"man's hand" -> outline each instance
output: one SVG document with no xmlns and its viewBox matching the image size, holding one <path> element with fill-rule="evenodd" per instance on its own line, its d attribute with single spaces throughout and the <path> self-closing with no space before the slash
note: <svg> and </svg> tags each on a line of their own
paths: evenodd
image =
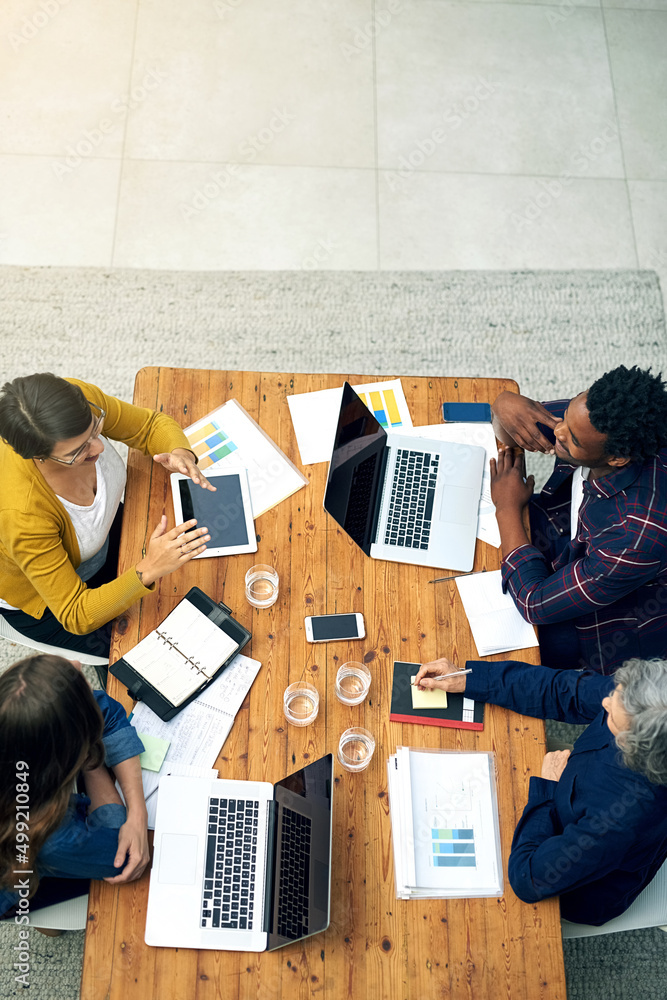
<svg viewBox="0 0 667 1000">
<path fill-rule="evenodd" d="M 541 777 L 545 779 L 557 782 L 560 778 L 567 764 L 571 751 L 569 750 L 560 750 L 547 753 L 543 760 L 541 772 Z"/>
<path fill-rule="evenodd" d="M 448 678 L 448 675 L 460 669 L 444 657 L 422 665 L 416 676 L 415 685 L 421 689 L 440 689 L 448 692 L 459 693 L 465 691 L 467 675 L 460 675 Z"/>
<path fill-rule="evenodd" d="M 520 512 L 529 501 L 534 489 L 534 479 L 532 475 L 524 480 L 524 462 L 522 453 L 515 454 L 512 448 L 499 448 L 498 461 L 490 459 L 491 498 L 496 508 L 496 514 L 500 515 L 507 510 Z"/>
<path fill-rule="evenodd" d="M 196 484 L 211 491 L 217 491 L 215 487 L 208 481 L 198 469 L 193 453 L 186 449 L 178 448 L 169 453 L 161 453 L 153 456 L 153 460 L 164 467 L 170 473 L 180 473 L 187 476 Z"/>
<path fill-rule="evenodd" d="M 128 857 L 126 867 L 119 875 L 103 879 L 111 884 L 117 884 L 131 881 L 139 878 L 143 873 L 150 859 L 148 844 L 146 816 L 144 808 L 143 815 L 129 816 L 125 824 L 119 829 L 118 844 L 118 849 L 114 862 L 114 867 L 120 868 Z"/>
<path fill-rule="evenodd" d="M 554 454 L 553 446 L 537 427 L 538 421 L 553 430 L 561 421 L 552 415 L 542 404 L 527 397 L 505 391 L 498 396 L 492 406 L 494 429 L 499 440 L 508 445 L 515 445 L 529 451 L 537 451 L 549 454 Z M 500 433 L 504 430 L 505 434 Z"/>
</svg>

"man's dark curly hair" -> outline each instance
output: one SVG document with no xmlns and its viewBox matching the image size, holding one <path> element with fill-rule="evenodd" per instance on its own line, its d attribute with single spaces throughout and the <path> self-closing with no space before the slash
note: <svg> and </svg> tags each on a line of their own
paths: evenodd
<svg viewBox="0 0 667 1000">
<path fill-rule="evenodd" d="M 598 432 L 607 435 L 605 450 L 607 455 L 617 457 L 630 457 L 637 460 L 643 460 L 653 456 L 667 444 L 667 387 L 660 374 L 652 376 L 651 369 L 642 370 L 635 366 L 629 369 L 621 365 L 601 376 L 588 390 L 586 403 L 591 423 Z"/>
</svg>

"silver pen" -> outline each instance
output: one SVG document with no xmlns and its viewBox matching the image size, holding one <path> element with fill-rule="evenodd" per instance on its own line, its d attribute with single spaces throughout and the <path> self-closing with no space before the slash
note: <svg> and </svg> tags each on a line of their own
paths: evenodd
<svg viewBox="0 0 667 1000">
<path fill-rule="evenodd" d="M 438 676 L 444 679 L 450 677 L 459 676 L 472 673 L 472 668 L 468 668 L 462 670 L 451 672 L 447 674 Z M 418 686 L 415 682 L 411 682 L 411 686 Z"/>
<path fill-rule="evenodd" d="M 446 581 L 450 581 L 458 578 L 477 574 L 486 572 L 486 569 L 482 569 L 484 570 L 457 574 L 440 578 L 436 578 L 432 580 L 428 581 L 428 583 L 433 583 Z"/>
</svg>

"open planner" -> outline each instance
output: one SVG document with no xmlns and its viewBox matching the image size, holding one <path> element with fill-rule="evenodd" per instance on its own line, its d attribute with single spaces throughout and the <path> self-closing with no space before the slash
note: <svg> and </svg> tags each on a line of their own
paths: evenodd
<svg viewBox="0 0 667 1000">
<path fill-rule="evenodd" d="M 198 588 L 192 588 L 163 622 L 117 662 L 109 666 L 112 673 L 127 686 L 130 696 L 145 703 L 163 720 L 171 719 L 207 686 L 231 661 L 250 639 L 250 633 L 232 617 L 230 609 L 221 603 L 216 603 Z"/>
</svg>

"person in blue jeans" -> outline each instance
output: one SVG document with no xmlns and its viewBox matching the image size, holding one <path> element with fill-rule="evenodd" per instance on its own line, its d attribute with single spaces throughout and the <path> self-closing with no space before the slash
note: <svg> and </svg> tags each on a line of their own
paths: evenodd
<svg viewBox="0 0 667 1000">
<path fill-rule="evenodd" d="M 611 678 L 592 671 L 559 670 L 512 661 L 498 662 L 468 661 L 472 674 L 447 677 L 458 668 L 444 658 L 422 665 L 415 679 L 420 688 L 438 688 L 504 707 L 532 717 L 557 719 L 569 723 L 591 723 L 569 750 L 550 752 L 545 756 L 540 777 L 531 776 L 527 804 L 514 833 L 508 867 L 509 881 L 518 898 L 530 904 L 559 894 L 562 917 L 581 924 L 602 925 L 625 911 L 667 859 L 667 660 L 629 660 Z M 509 780 L 507 775 L 499 774 L 499 781 Z"/>
<path fill-rule="evenodd" d="M 148 863 L 147 818 L 138 756 L 144 749 L 122 706 L 103 691 L 93 691 L 77 665 L 58 656 L 41 654 L 22 659 L 0 676 L 0 916 L 21 916 L 61 897 L 49 891 L 49 879 L 103 879 L 113 884 L 139 879 Z M 112 770 L 122 789 L 126 804 L 122 802 L 108 767 Z"/>
</svg>

